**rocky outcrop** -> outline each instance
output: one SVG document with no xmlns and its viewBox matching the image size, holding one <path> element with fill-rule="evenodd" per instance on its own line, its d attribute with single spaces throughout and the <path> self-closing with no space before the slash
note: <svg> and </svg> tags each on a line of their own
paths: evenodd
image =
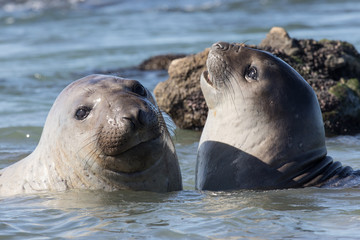
<svg viewBox="0 0 360 240">
<path fill-rule="evenodd" d="M 161 109 L 170 115 L 178 127 L 186 129 L 200 129 L 204 126 L 206 119 L 208 110 L 199 84 L 200 75 L 206 68 L 206 61 L 209 49 L 207 49 L 200 53 L 172 61 L 168 69 L 169 77 L 167 81 L 159 83 L 153 91 Z"/>
<path fill-rule="evenodd" d="M 310 39 L 293 39 L 283 28 L 273 27 L 262 42 L 257 46 L 249 46 L 251 47 L 268 51 L 279 57 L 288 63 L 306 79 L 316 92 L 323 115 L 325 130 L 330 134 L 351 134 L 360 132 L 360 56 L 352 44 L 337 40 L 323 40 L 317 41 Z M 207 109 L 199 84 L 200 75 L 205 68 L 208 49 L 203 52 L 172 61 L 168 69 L 169 77 L 167 81 L 159 83 L 154 90 L 156 98 L 160 107 L 169 114 L 180 128 L 193 129 L 201 129 L 206 121 Z"/>
<path fill-rule="evenodd" d="M 145 60 L 137 67 L 141 70 L 167 70 L 172 60 L 185 57 L 187 55 L 183 54 L 167 54 L 163 55 L 158 55 Z"/>
<path fill-rule="evenodd" d="M 327 133 L 334 134 L 351 134 L 360 132 L 360 88 L 359 84 L 360 74 L 360 55 L 352 44 L 337 40 L 323 40 L 317 41 L 310 39 L 296 40 L 298 39 L 291 39 L 283 28 L 273 27 L 270 31 L 266 38 L 259 44 L 259 48 L 273 53 L 288 63 L 303 76 L 314 89 L 319 101 L 323 116 L 324 124 Z M 278 43 L 285 43 L 282 45 Z"/>
</svg>

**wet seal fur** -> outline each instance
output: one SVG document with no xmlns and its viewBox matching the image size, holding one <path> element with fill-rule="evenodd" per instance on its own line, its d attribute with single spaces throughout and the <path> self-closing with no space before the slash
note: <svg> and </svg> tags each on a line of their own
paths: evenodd
<svg viewBox="0 0 360 240">
<path fill-rule="evenodd" d="M 207 59 L 207 70 L 202 74 L 200 82 L 209 110 L 207 120 L 202 133 L 198 149 L 196 169 L 196 189 L 203 190 L 262 189 L 278 189 L 314 186 L 333 186 L 342 184 L 347 180 L 356 178 L 359 172 L 355 172 L 349 167 L 343 167 L 341 163 L 335 162 L 327 154 L 324 129 L 320 107 L 313 89 L 308 84 L 296 71 L 283 61 L 269 53 L 237 45 L 220 42 L 212 46 Z"/>
<path fill-rule="evenodd" d="M 74 82 L 65 88 L 57 98 L 48 115 L 39 144 L 29 156 L 12 165 L 0 170 L 0 196 L 43 191 L 61 191 L 69 189 L 102 189 L 106 191 L 123 190 L 137 190 L 162 192 L 182 190 L 182 183 L 180 169 L 174 145 L 163 117 L 151 93 L 138 81 L 103 75 L 91 75 Z"/>
</svg>

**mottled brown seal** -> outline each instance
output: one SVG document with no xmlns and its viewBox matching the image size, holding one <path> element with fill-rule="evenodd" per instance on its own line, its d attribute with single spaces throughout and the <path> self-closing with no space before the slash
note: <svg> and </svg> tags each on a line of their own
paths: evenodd
<svg viewBox="0 0 360 240">
<path fill-rule="evenodd" d="M 332 183 L 337 179 L 349 178 L 354 177 L 353 170 L 349 167 L 344 167 L 327 155 L 323 122 L 319 105 L 314 91 L 304 79 L 290 66 L 278 58 L 268 53 L 238 45 L 220 42 L 212 45 L 207 61 L 208 70 L 203 73 L 201 79 L 201 86 L 207 104 L 209 108 L 208 117 L 199 144 L 196 169 L 196 188 L 206 190 L 251 189 L 272 189 L 291 188 L 311 186 L 321 186 Z"/>
<path fill-rule="evenodd" d="M 65 88 L 55 101 L 48 115 L 39 144 L 29 156 L 10 166 L 0 171 L 0 195 L 8 195 L 44 191 L 75 189 L 101 189 L 108 191 L 126 189 L 162 192 L 182 190 L 181 175 L 175 149 L 163 117 L 151 93 L 137 81 L 102 75 L 91 75 L 74 82 Z"/>
</svg>

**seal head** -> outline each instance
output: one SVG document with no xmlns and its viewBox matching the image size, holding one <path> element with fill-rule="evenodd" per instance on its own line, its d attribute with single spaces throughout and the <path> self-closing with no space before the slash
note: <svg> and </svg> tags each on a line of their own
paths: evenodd
<svg viewBox="0 0 360 240">
<path fill-rule="evenodd" d="M 196 169 L 196 188 L 208 190 L 249 189 L 269 189 L 297 187 L 318 185 L 337 174 L 347 174 L 339 163 L 333 163 L 332 159 L 326 156 L 325 136 L 321 112 L 315 93 L 306 81 L 292 68 L 282 60 L 266 52 L 228 43 L 220 42 L 212 45 L 207 61 L 208 70 L 203 73 L 200 81 L 202 90 L 209 109 L 208 116 L 199 144 Z"/>
<path fill-rule="evenodd" d="M 180 170 L 174 146 L 165 121 L 151 93 L 138 81 L 103 75 L 91 75 L 74 82 L 64 89 L 55 102 L 48 115 L 39 144 L 33 153 L 19 162 L 0 171 L 0 193 L 17 192 L 34 192 L 42 190 L 92 189 L 102 189 L 109 191 L 124 189 L 162 192 L 180 190 L 182 189 Z"/>
</svg>

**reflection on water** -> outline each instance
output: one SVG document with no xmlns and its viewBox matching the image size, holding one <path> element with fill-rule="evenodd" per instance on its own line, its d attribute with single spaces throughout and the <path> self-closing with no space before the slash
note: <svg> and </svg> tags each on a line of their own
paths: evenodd
<svg viewBox="0 0 360 240">
<path fill-rule="evenodd" d="M 38 237 L 42 236 L 53 237 L 79 237 L 83 236 L 100 237 L 132 238 L 153 237 L 166 238 L 185 237 L 197 239 L 207 236 L 211 236 L 216 238 L 265 236 L 267 238 L 286 237 L 307 237 L 311 234 L 324 237 L 339 236 L 350 237 L 357 233 L 360 217 L 358 202 L 360 198 L 360 189 L 328 189 L 308 188 L 301 189 L 266 191 L 201 192 L 190 190 L 172 193 L 157 193 L 122 191 L 110 193 L 99 191 L 74 191 L 52 194 L 48 193 L 44 194 L 1 199 L 0 211 L 5 213 L 0 217 L 3 223 L 0 227 L 2 236 L 16 236 Z"/>
</svg>

